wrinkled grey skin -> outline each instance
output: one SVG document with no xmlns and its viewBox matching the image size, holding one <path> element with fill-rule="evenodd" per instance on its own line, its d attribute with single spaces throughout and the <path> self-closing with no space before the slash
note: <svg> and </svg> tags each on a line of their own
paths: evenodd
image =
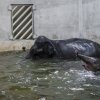
<svg viewBox="0 0 100 100">
<path fill-rule="evenodd" d="M 81 59 L 86 65 L 84 65 L 84 67 L 86 70 L 95 72 L 100 71 L 100 59 L 93 57 L 86 56 L 81 54 L 77 54 L 77 57 Z"/>
<path fill-rule="evenodd" d="M 75 60 L 77 58 L 76 56 L 76 52 L 77 52 L 81 54 L 93 57 L 99 57 L 100 59 L 100 45 L 97 43 L 90 40 L 77 38 L 73 38 L 64 40 L 51 40 L 47 38 L 44 36 L 39 36 L 36 40 L 34 44 L 31 48 L 27 56 L 26 57 L 27 59 L 32 58 L 32 59 L 41 58 L 55 58 L 53 57 L 57 58 L 68 59 L 73 60 L 71 59 Z"/>
</svg>

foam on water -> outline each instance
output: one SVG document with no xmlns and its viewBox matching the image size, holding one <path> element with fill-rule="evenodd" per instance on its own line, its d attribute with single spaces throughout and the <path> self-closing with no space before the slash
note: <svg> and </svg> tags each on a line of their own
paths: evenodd
<svg viewBox="0 0 100 100">
<path fill-rule="evenodd" d="M 2 98 L 5 100 L 66 100 L 66 98 L 69 100 L 86 100 L 87 97 L 87 100 L 99 100 L 100 98 L 100 76 L 98 75 L 99 76 L 94 75 L 94 73 L 90 71 L 86 71 L 82 66 L 81 62 L 79 61 L 70 61 L 53 59 L 39 60 L 33 60 L 35 61 L 29 60 L 23 60 L 23 53 L 18 53 L 20 54 L 16 54 L 4 55 L 0 57 L 0 100 L 2 100 Z"/>
</svg>

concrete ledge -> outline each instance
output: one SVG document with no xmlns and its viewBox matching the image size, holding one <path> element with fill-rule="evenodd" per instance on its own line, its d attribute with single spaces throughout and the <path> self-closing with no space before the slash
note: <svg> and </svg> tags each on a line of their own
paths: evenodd
<svg viewBox="0 0 100 100">
<path fill-rule="evenodd" d="M 0 41 L 0 52 L 3 52 L 7 51 L 5 52 L 10 51 L 15 51 L 22 50 L 23 47 L 25 47 L 25 49 L 30 49 L 30 47 L 34 44 L 34 40 L 16 40 L 12 41 L 11 40 L 7 41 Z"/>
</svg>

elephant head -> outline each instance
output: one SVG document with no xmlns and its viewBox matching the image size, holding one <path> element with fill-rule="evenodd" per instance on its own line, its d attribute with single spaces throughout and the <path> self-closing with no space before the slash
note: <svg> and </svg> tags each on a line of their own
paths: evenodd
<svg viewBox="0 0 100 100">
<path fill-rule="evenodd" d="M 31 48 L 27 56 L 26 57 L 27 59 L 32 58 L 32 59 L 37 58 L 49 58 L 54 56 L 54 47 L 51 40 L 50 40 L 44 36 L 39 36 L 36 40 L 34 44 Z"/>
</svg>

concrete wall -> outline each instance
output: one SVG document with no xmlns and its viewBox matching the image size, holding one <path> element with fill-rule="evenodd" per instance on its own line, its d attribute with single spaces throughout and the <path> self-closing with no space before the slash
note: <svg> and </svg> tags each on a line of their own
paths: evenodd
<svg viewBox="0 0 100 100">
<path fill-rule="evenodd" d="M 41 2 L 35 3 L 37 7 L 36 6 L 35 17 L 35 33 L 39 35 L 44 34 L 49 37 L 55 39 L 63 39 L 75 37 L 86 38 L 96 41 L 100 43 L 100 5 L 100 0 L 41 0 Z M 46 2 L 43 2 L 44 1 Z"/>
<path fill-rule="evenodd" d="M 83 0 L 83 25 L 84 23 L 83 27 L 84 33 L 84 37 L 94 40 L 100 43 L 100 0 Z"/>
<path fill-rule="evenodd" d="M 34 13 L 34 38 L 36 34 L 37 36 L 41 35 L 44 35 L 52 39 L 65 39 L 75 37 L 88 38 L 95 41 L 100 42 L 100 21 L 100 0 L 0 0 L 0 41 L 9 41 L 10 37 L 12 36 L 11 29 L 11 11 L 7 10 L 10 8 L 10 4 L 34 4 L 34 7 L 32 8 L 35 8 Z M 19 40 L 18 41 L 19 43 Z"/>
<path fill-rule="evenodd" d="M 78 6 L 78 0 L 41 0 L 42 2 L 45 1 L 43 4 L 45 4 L 40 6 L 42 7 L 40 7 L 37 5 L 35 13 L 35 33 L 39 35 L 44 34 L 49 37 L 55 39 L 64 39 L 68 38 L 77 37 L 79 36 L 78 31 L 79 33 L 79 23 L 78 19 L 79 21 Z"/>
</svg>

